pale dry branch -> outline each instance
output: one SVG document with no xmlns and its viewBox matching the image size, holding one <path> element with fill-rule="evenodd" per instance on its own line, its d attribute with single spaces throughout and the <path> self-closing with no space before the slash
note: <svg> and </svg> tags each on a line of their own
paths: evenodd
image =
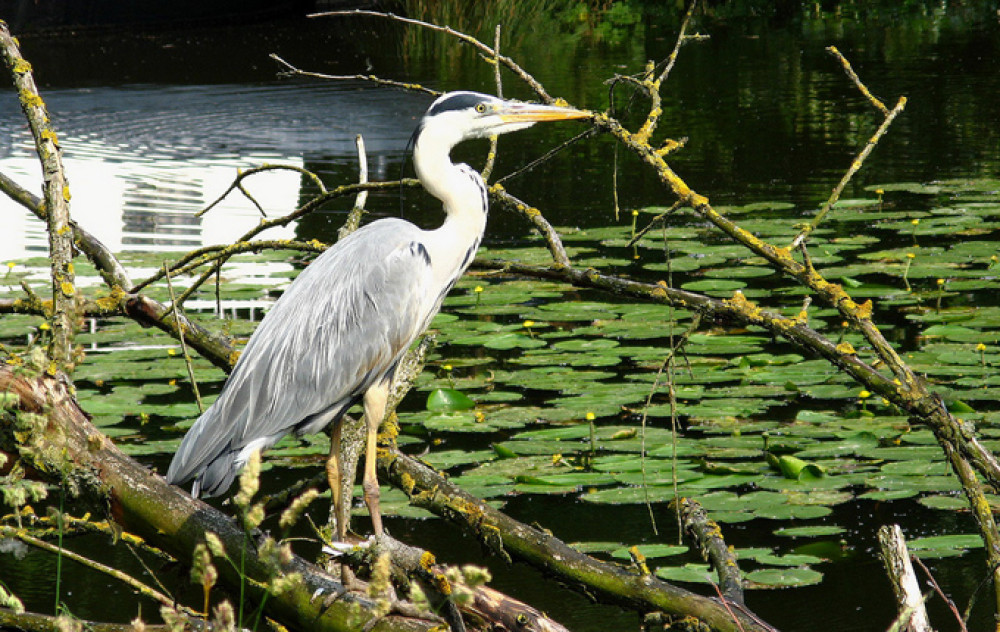
<svg viewBox="0 0 1000 632">
<path fill-rule="evenodd" d="M 369 82 L 378 85 L 429 94 L 433 96 L 439 96 L 441 92 L 425 87 L 419 84 L 394 81 L 381 78 L 375 75 L 356 74 L 352 75 L 334 75 L 301 70 L 272 52 L 269 57 L 284 67 L 283 76 L 296 76 L 332 80 L 353 80 Z"/>
<path fill-rule="evenodd" d="M 355 230 L 360 226 L 361 218 L 365 210 L 368 194 L 368 190 L 360 190 L 356 196 L 354 205 L 348 216 L 344 224 L 338 231 L 338 238 L 341 239 Z M 364 141 L 362 135 L 358 134 L 355 139 L 358 154 L 359 170 L 359 174 L 358 183 L 363 185 L 368 183 L 368 172 L 367 155 Z"/>
<path fill-rule="evenodd" d="M 381 18 L 418 26 L 430 30 L 443 33 L 455 38 L 464 43 L 470 45 L 487 59 L 495 57 L 497 62 L 507 68 L 533 90 L 544 103 L 551 104 L 556 101 L 532 75 L 526 71 L 510 57 L 503 55 L 495 55 L 494 49 L 476 38 L 446 26 L 441 26 L 420 20 L 404 17 L 390 13 L 359 9 L 344 11 L 333 11 L 313 14 L 309 17 L 333 17 L 364 16 Z"/>
</svg>

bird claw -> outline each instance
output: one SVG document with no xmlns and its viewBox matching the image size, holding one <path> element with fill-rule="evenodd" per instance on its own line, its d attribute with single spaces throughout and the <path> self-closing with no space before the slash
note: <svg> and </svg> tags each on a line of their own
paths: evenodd
<svg viewBox="0 0 1000 632">
<path fill-rule="evenodd" d="M 333 542 L 323 545 L 321 551 L 333 558 L 341 557 L 357 549 L 363 549 L 372 547 L 376 542 L 374 534 L 366 540 L 360 543 L 342 542 Z"/>
</svg>

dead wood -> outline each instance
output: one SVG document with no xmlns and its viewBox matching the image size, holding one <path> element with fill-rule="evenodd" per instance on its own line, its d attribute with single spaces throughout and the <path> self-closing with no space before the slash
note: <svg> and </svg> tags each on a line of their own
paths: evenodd
<svg viewBox="0 0 1000 632">
<path fill-rule="evenodd" d="M 465 492 L 430 468 L 395 450 L 385 459 L 379 460 L 384 479 L 407 492 L 412 503 L 450 520 L 477 537 L 488 550 L 508 560 L 515 559 L 526 562 L 596 600 L 619 605 L 642 612 L 661 611 L 669 615 L 695 617 L 714 630 L 730 632 L 773 632 L 774 628 L 744 609 L 728 608 L 721 601 L 685 590 L 647 574 L 639 574 L 631 569 L 597 560 L 572 548 L 548 532 L 521 523 Z"/>
<path fill-rule="evenodd" d="M 20 375 L 5 366 L 0 368 L 0 391 L 16 395 L 16 402 L 8 395 L 0 419 L 0 449 L 19 456 L 25 465 L 49 482 L 62 485 L 95 505 L 106 507 L 109 515 L 121 526 L 181 560 L 191 560 L 195 547 L 210 531 L 218 535 L 231 559 L 244 558 L 244 579 L 230 564 L 217 564 L 221 581 L 237 592 L 242 583 L 252 599 L 259 603 L 266 598 L 267 615 L 294 628 L 317 630 L 358 630 L 373 622 L 371 630 L 396 631 L 428 631 L 440 621 L 390 615 L 377 620 L 377 605 L 369 598 L 345 591 L 340 583 L 314 565 L 294 554 L 277 568 L 228 516 L 181 490 L 121 452 L 89 422 L 63 383 L 53 377 Z M 301 580 L 284 582 L 285 589 L 277 593 L 269 592 L 269 583 L 278 573 L 285 578 L 297 573 Z"/>
</svg>

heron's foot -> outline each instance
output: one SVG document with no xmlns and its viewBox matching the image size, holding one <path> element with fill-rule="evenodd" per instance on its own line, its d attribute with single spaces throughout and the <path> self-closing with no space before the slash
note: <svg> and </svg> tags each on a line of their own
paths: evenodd
<svg viewBox="0 0 1000 632">
<path fill-rule="evenodd" d="M 340 566 L 341 581 L 346 591 L 357 592 L 366 592 L 368 587 L 367 583 L 358 579 L 352 568 L 346 563 L 341 563 Z"/>
<path fill-rule="evenodd" d="M 371 546 L 373 541 L 370 537 L 367 542 L 332 542 L 322 547 L 322 551 L 332 557 L 326 569 L 334 576 L 338 575 L 338 569 L 345 592 L 367 592 L 368 584 L 357 578 L 347 560 L 352 559 L 359 549 L 363 549 Z"/>
</svg>

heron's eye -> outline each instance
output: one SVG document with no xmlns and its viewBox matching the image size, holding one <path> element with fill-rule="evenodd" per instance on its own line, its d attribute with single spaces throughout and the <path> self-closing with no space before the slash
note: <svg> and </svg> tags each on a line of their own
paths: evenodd
<svg viewBox="0 0 1000 632">
<path fill-rule="evenodd" d="M 475 107 L 476 112 L 481 114 L 485 113 L 487 109 L 486 104 L 482 103 L 478 103 Z"/>
</svg>

